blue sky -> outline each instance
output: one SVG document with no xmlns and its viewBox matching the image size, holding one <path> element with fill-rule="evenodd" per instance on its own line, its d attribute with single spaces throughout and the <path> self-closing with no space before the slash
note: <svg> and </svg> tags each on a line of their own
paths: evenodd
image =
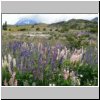
<svg viewBox="0 0 100 100">
<path fill-rule="evenodd" d="M 6 20 L 7 22 L 7 23 L 12 25 L 16 23 L 16 22 L 22 18 L 33 18 L 39 20 L 43 23 L 45 23 L 49 24 L 61 21 L 66 21 L 73 18 L 76 19 L 86 19 L 90 20 L 96 17 L 98 17 L 98 14 L 2 14 L 2 25 Z"/>
</svg>

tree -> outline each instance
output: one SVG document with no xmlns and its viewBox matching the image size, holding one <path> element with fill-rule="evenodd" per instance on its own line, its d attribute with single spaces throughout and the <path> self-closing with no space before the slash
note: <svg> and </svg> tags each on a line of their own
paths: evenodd
<svg viewBox="0 0 100 100">
<path fill-rule="evenodd" d="M 3 30 L 7 30 L 7 21 L 5 21 L 5 23 L 3 25 Z"/>
</svg>

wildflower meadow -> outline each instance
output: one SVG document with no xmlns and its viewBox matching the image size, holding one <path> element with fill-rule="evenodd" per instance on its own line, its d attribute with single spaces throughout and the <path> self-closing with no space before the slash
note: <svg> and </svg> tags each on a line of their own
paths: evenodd
<svg viewBox="0 0 100 100">
<path fill-rule="evenodd" d="M 47 25 L 42 24 L 30 25 L 8 25 L 3 26 L 2 33 L 2 64 L 1 71 L 2 69 L 2 85 L 5 86 L 97 86 L 98 84 L 98 32 L 96 28 L 98 23 L 89 21 L 81 20 L 70 20 L 73 22 L 66 23 L 62 23 Z M 6 31 L 5 27 L 7 27 Z"/>
</svg>

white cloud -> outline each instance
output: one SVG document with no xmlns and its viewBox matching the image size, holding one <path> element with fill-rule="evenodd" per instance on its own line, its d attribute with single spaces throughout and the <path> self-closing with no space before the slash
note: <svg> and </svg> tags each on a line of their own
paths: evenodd
<svg viewBox="0 0 100 100">
<path fill-rule="evenodd" d="M 3 24 L 6 20 L 8 24 L 15 24 L 20 18 L 32 16 L 28 14 L 2 14 L 2 22 Z"/>
<path fill-rule="evenodd" d="M 99 15 L 97 14 L 2 14 L 2 22 L 3 24 L 6 20 L 8 24 L 14 24 L 20 19 L 25 17 L 25 18 L 29 17 L 32 18 L 36 18 L 42 22 L 43 23 L 50 23 L 48 24 L 57 22 L 62 21 L 66 21 L 73 18 L 76 19 L 90 19 L 88 20 L 95 18 L 93 17 L 97 17 Z"/>
</svg>

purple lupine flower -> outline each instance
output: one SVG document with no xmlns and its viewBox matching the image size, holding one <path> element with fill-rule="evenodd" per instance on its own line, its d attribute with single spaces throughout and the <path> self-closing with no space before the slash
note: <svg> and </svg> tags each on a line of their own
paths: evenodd
<svg viewBox="0 0 100 100">
<path fill-rule="evenodd" d="M 31 54 L 29 50 L 24 50 L 21 52 L 21 56 L 26 57 L 30 56 L 30 54 Z"/>
<path fill-rule="evenodd" d="M 57 50 L 58 49 L 54 48 L 53 60 L 55 61 L 57 57 Z"/>
<path fill-rule="evenodd" d="M 57 52 L 56 48 L 54 48 L 54 51 L 52 57 L 52 62 L 51 60 L 52 68 L 53 66 L 55 70 L 56 66 L 57 68 L 56 64 Z"/>
<path fill-rule="evenodd" d="M 87 50 L 85 54 L 83 59 L 87 64 L 91 64 L 92 65 L 96 64 L 96 60 L 99 59 L 95 56 L 98 56 L 97 51 L 92 47 L 91 47 L 88 49 Z"/>
<path fill-rule="evenodd" d="M 47 53 L 46 65 L 47 63 L 48 65 L 50 58 L 50 48 L 48 48 Z"/>
<path fill-rule="evenodd" d="M 13 52 L 14 52 L 21 47 L 21 42 L 19 42 L 15 41 L 12 45 Z"/>
<path fill-rule="evenodd" d="M 13 71 L 13 61 L 11 59 L 10 66 L 12 73 Z"/>
<path fill-rule="evenodd" d="M 56 48 L 61 50 L 63 46 L 61 44 L 57 44 L 56 47 Z"/>
<path fill-rule="evenodd" d="M 42 54 L 39 54 L 38 61 L 38 66 L 39 68 L 42 63 Z"/>
<path fill-rule="evenodd" d="M 32 59 L 30 59 L 30 66 L 33 67 L 34 65 L 34 60 Z"/>
</svg>

